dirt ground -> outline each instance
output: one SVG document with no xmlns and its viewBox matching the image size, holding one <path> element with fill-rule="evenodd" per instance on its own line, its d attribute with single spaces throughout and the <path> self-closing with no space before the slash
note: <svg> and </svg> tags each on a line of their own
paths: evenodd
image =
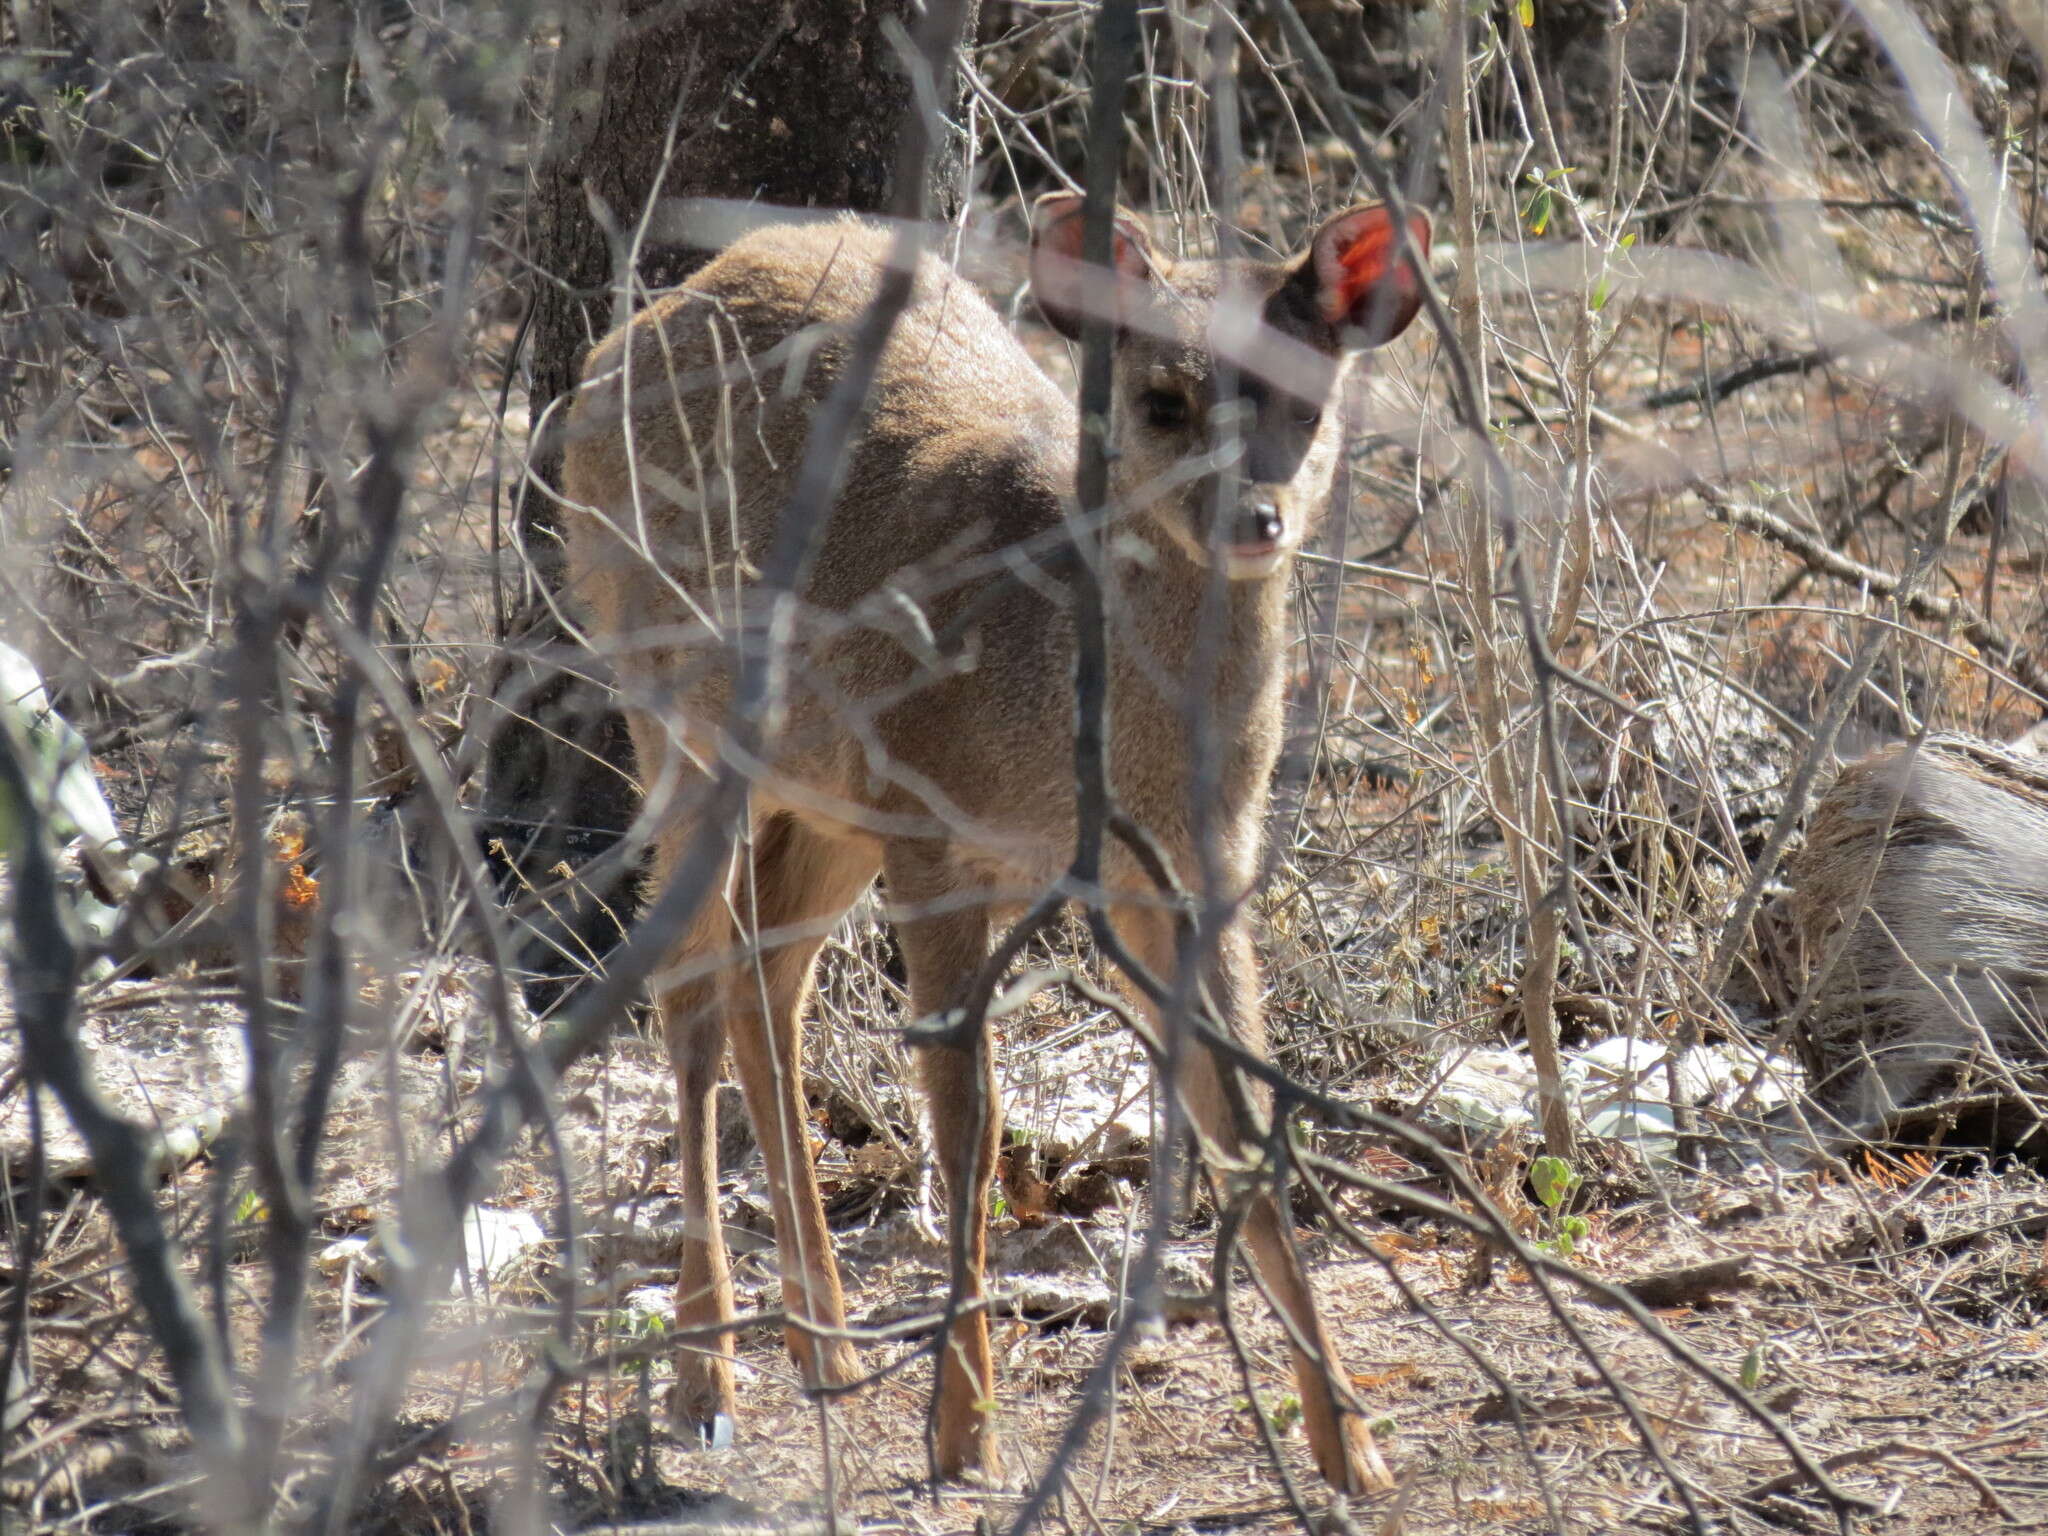
<svg viewBox="0 0 2048 1536">
<path fill-rule="evenodd" d="M 1275 1059 L 1301 1083 L 1444 1136 L 1448 1155 L 1526 1244 L 1546 1244 L 1599 1281 L 1641 1286 L 1648 1324 L 1389 1194 L 1337 1196 L 1360 1253 L 1313 1202 L 1295 1208 L 1325 1312 L 1399 1484 L 1332 1514 L 1330 1532 L 1411 1536 L 1696 1531 L 1967 1535 L 2048 1528 L 2048 1185 L 2034 1166 L 1930 1149 L 1857 1154 L 1821 1169 L 1717 1156 L 1710 1172 L 1656 1166 L 1598 1143 L 1582 1148 L 1572 1216 L 1544 1209 L 1529 1179 L 1540 1143 L 1525 1119 L 1488 1134 L 1451 1115 L 1447 1077 L 1475 1051 L 1522 1052 L 1529 893 L 1518 887 L 1500 805 L 1536 805 L 1529 665 L 1516 619 L 1474 579 L 1471 444 L 1448 410 L 1446 354 L 1422 327 L 1377 357 L 1351 503 L 1308 556 L 1292 736 L 1259 918 Z M 1962 302 L 1980 257 L 1913 120 L 1868 108 L 1884 64 L 1824 7 L 1623 6 L 1632 47 L 1674 48 L 1690 26 L 1735 30 L 1704 62 L 1642 68 L 1699 121 L 1678 124 L 1656 167 L 1671 185 L 1608 225 L 1628 177 L 1598 173 L 1606 136 L 1568 51 L 1548 67 L 1569 173 L 1523 138 L 1478 143 L 1479 229 L 1502 286 L 1480 315 L 1487 424 L 1515 485 L 1529 557 L 1551 596 L 1583 579 L 1556 651 L 1632 707 L 1564 689 L 1559 721 L 1584 926 L 1560 944 L 1555 1014 L 1567 1046 L 1683 1036 L 1705 1019 L 1716 1046 L 1777 1040 L 1813 958 L 1788 926 L 1781 866 L 1731 983 L 1705 997 L 1702 976 L 1789 782 L 1865 633 L 1897 630 L 1835 754 L 1845 758 L 1927 727 L 2009 740 L 2041 718 L 2018 674 L 2048 649 L 2048 497 L 1911 375 L 1996 350 Z M 944 1304 L 948 1269 L 900 1029 L 909 1021 L 869 904 L 829 945 L 807 1060 L 814 1142 L 873 1381 L 823 1405 L 799 1392 L 778 1330 L 738 1334 L 743 1369 L 737 1442 L 704 1451 L 672 1433 L 662 1411 L 679 1240 L 672 1086 L 660 1047 L 634 1027 L 577 1065 L 559 1095 L 560 1161 L 533 1137 L 503 1167 L 455 1292 L 436 1301 L 396 1423 L 377 1440 L 353 1531 L 403 1536 L 639 1529 L 647 1535 L 1004 1530 L 1043 1484 L 1119 1318 L 1149 1213 L 1153 1101 L 1142 1058 L 1102 1011 L 1045 994 L 1000 1024 L 1008 1128 L 1027 1148 L 993 1212 L 999 1425 L 1015 1487 L 930 1487 L 928 1319 Z M 65 353 L 91 450 L 43 495 L 60 510 L 47 572 L 52 689 L 78 702 L 94 766 L 125 832 L 201 865 L 224 857 L 234 716 L 215 672 L 234 653 L 210 555 L 234 503 L 188 443 L 124 397 L 126 357 Z M 382 706 L 363 708 L 362 905 L 353 1043 L 334 1100 L 283 1473 L 284 1522 L 310 1520 L 339 1466 L 365 1362 L 389 1314 L 399 1196 L 474 1125 L 496 1043 L 452 887 L 436 891 L 398 857 L 413 774 Z M 174 1391 L 141 1321 L 89 1160 L 53 1105 L 43 1105 L 41 1247 L 27 1266 L 34 1111 L 0 991 L 0 1303 L 28 1320 L 4 1403 L 0 1531 L 184 1536 L 193 1477 Z M 1165 1259 L 1169 1301 L 1122 1355 L 1107 1408 L 1044 1512 L 1061 1536 L 1219 1536 L 1299 1528 L 1296 1494 L 1321 1516 L 1283 1338 L 1241 1265 L 1232 1292 L 1249 1382 L 1209 1294 L 1216 1214 L 1191 1188 Z M 422 737 L 465 773 L 492 687 L 517 561 L 505 548 L 528 403 L 518 383 L 525 173 L 516 156 L 453 389 L 425 423 L 381 620 L 403 665 Z M 266 1213 L 232 1144 L 247 1066 L 237 979 L 215 934 L 149 975 L 87 985 L 76 1018 L 108 1096 L 167 1147 L 159 1199 L 194 1290 L 240 1366 L 260 1356 Z M 1773 220 L 1801 208 L 1858 324 L 1926 342 L 1888 363 L 1822 345 L 1742 304 L 1516 288 L 1512 268 L 1572 176 L 1617 273 L 1655 248 L 1751 262 L 1760 293 L 1799 252 Z M 1790 52 L 1813 97 L 1811 165 L 1746 151 L 1731 90 L 1755 23 L 1814 34 Z M 1354 166 L 1314 125 L 1272 137 L 1242 209 L 1261 238 L 1307 229 L 1306 212 L 1359 194 Z M 268 792 L 279 806 L 320 804 L 335 680 L 353 675 L 317 636 L 291 656 Z M 1025 303 L 1022 180 L 989 196 L 966 224 L 963 260 L 1062 388 L 1072 355 Z M 736 1113 L 720 1137 L 742 1310 L 780 1306 L 766 1188 Z M 1961 610 L 1896 617 L 1866 580 L 1904 571 L 1926 530 L 1954 514 L 1929 592 L 1980 605 L 2013 644 L 1967 637 Z M 1305 1120 L 1301 1142 L 1419 1196 L 1464 1197 L 1390 1140 Z M 1054 64 L 990 75 L 1078 144 L 1080 93 Z M 275 403 L 221 385 L 231 458 L 264 459 Z M 1511 739 L 1483 748 L 1474 615 L 1485 607 Z M 2039 117 L 2005 119 L 2016 205 L 2038 226 Z M 441 292 L 401 259 L 421 210 L 372 209 L 391 240 L 385 295 Z M 291 458 L 286 496 L 307 531 L 334 501 L 329 468 Z M 268 837 L 291 878 L 317 894 L 298 831 Z M 1515 795 L 1497 799 L 1491 763 L 1522 753 Z M 1989 70 L 1969 77 L 2005 111 L 2006 86 Z"/>
<path fill-rule="evenodd" d="M 1397 1494 L 1351 1507 L 1360 1530 L 1483 1532 L 1686 1528 L 1685 1487 L 1710 1529 L 1834 1529 L 1833 1517 L 1787 1458 L 1788 1433 L 1868 1510 L 1863 1528 L 1907 1533 L 2048 1526 L 2048 1340 L 2047 1185 L 2031 1171 L 1911 1157 L 1812 1174 L 1768 1169 L 1613 1180 L 1594 1189 L 1571 1257 L 1594 1277 L 1631 1283 L 1721 1260 L 1721 1274 L 1683 1299 L 1647 1291 L 1656 1333 L 1503 1257 L 1487 1263 L 1473 1239 L 1354 1193 L 1341 1203 L 1373 1242 L 1369 1258 L 1300 1228 L 1345 1363 L 1401 1482 Z M 666 1312 L 675 1269 L 670 1087 L 658 1047 L 628 1034 L 565 1083 L 561 1127 L 581 1226 L 575 1298 L 591 1370 L 563 1384 L 543 1422 L 555 1528 L 812 1529 L 834 1508 L 843 1527 L 941 1532 L 1003 1525 L 1050 1465 L 1112 1324 L 1149 1207 L 1143 1181 L 1126 1177 L 1087 1219 L 998 1214 L 994 1247 L 1001 1427 L 1013 1488 L 929 1487 L 923 1433 L 931 1367 L 913 1336 L 864 1348 L 878 1380 L 825 1406 L 804 1399 L 774 1328 L 741 1332 L 741 1421 L 731 1450 L 703 1451 L 672 1436 L 661 1412 L 672 1349 L 645 1320 Z M 1261 1443 L 1245 1380 L 1211 1306 L 1214 1214 L 1198 1199 L 1165 1256 L 1169 1302 L 1124 1354 L 1109 1413 L 1075 1456 L 1051 1517 L 1075 1531 L 1279 1531 L 1296 1516 Z M 127 1303 L 104 1215 L 81 1187 L 55 1227 L 34 1299 L 35 1439 L 3 1493 L 14 1516 L 42 1529 L 136 1530 L 160 1518 L 178 1478 L 156 1363 L 119 1319 Z M 566 1281 L 554 1160 L 528 1144 L 509 1161 L 491 1208 L 535 1218 L 526 1250 L 476 1245 L 469 1292 L 440 1303 L 392 1444 L 426 1432 L 432 1445 L 364 1511 L 358 1530 L 456 1531 L 487 1525 L 513 1486 L 516 1438 L 499 1414 L 543 1363 Z M 469 968 L 400 975 L 400 1049 L 357 1057 L 344 1075 L 328 1158 L 327 1248 L 316 1265 L 307 1384 L 339 1382 L 373 1345 L 381 1311 L 376 1233 L 403 1181 L 396 1157 L 427 1158 L 472 1111 L 481 1062 Z M 911 1169 L 879 1139 L 839 1140 L 860 1118 L 821 1090 L 814 1131 L 856 1327 L 887 1331 L 944 1305 L 946 1261 Z M 1146 1094 L 1126 1039 L 1050 1011 L 1011 1024 L 1004 1099 L 1012 1128 L 1056 1146 L 1094 1116 L 1115 1115 L 1126 1176 L 1143 1165 Z M 166 1062 L 158 1078 L 112 1089 L 208 1145 L 206 1102 L 239 1077 L 229 1013 L 175 1020 L 144 1006 L 102 1016 L 100 1058 Z M 742 1313 L 779 1305 L 764 1188 L 738 1119 L 726 1130 L 727 1206 Z M 1234 1312 L 1296 1489 L 1320 1507 L 1278 1327 L 1239 1267 Z M 164 1207 L 197 1240 L 211 1173 L 204 1153 L 166 1183 Z M 234 1247 L 235 1330 L 253 1327 L 264 1275 L 254 1248 Z M 310 1481 L 339 1425 L 313 1396 L 293 1447 Z M 1540 1241 L 1548 1229 L 1516 1179 L 1498 1193 L 1524 1235 Z M 1436 1193 L 1442 1181 L 1383 1153 L 1366 1164 Z M 1748 1413 L 1678 1351 L 1744 1389 L 1769 1417 Z M 903 1112 L 900 1092 L 875 1083 L 885 1115 Z"/>
</svg>

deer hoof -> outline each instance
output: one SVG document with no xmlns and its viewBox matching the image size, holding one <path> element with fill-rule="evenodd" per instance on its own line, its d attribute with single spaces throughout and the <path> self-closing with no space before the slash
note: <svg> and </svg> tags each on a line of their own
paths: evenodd
<svg viewBox="0 0 2048 1536">
<path fill-rule="evenodd" d="M 678 1380 L 672 1389 L 667 1403 L 669 1419 L 676 1436 L 686 1444 L 714 1451 L 725 1451 L 732 1447 L 735 1437 L 735 1417 L 726 1378 L 722 1372 L 709 1381 L 694 1379 L 685 1370 L 679 1370 Z"/>
<path fill-rule="evenodd" d="M 1347 1414 L 1343 1421 L 1344 1427 L 1341 1460 L 1335 1465 L 1324 1464 L 1321 1469 L 1326 1481 L 1339 1492 L 1356 1496 L 1381 1493 L 1394 1487 L 1395 1481 L 1364 1421 Z"/>
<path fill-rule="evenodd" d="M 733 1447 L 735 1431 L 733 1415 L 721 1412 L 706 1419 L 699 1419 L 694 1426 L 697 1442 L 702 1449 L 715 1452 L 729 1451 Z"/>
<path fill-rule="evenodd" d="M 1011 1484 L 995 1435 L 985 1431 L 949 1446 L 942 1435 L 936 1475 L 936 1481 L 974 1486 L 994 1491 L 1010 1490 Z"/>
</svg>

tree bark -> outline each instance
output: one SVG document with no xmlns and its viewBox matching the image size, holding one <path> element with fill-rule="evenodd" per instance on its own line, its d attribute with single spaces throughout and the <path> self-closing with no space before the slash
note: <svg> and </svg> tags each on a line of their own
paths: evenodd
<svg viewBox="0 0 2048 1536">
<path fill-rule="evenodd" d="M 517 499 L 523 577 L 486 765 L 487 828 L 530 885 L 546 888 L 561 863 L 578 867 L 615 845 L 636 810 L 630 743 L 602 688 L 558 668 L 543 654 L 562 640 L 539 590 L 558 591 L 562 567 L 556 501 L 561 454 L 550 438 L 589 348 L 613 327 L 617 269 L 640 227 L 672 237 L 673 219 L 647 219 L 662 199 L 707 198 L 881 212 L 890 203 L 898 137 L 914 96 L 901 56 L 918 11 L 912 0 L 604 0 L 589 24 L 568 27 L 557 69 L 552 143 L 535 176 L 528 209 L 534 275 L 531 388 L 533 478 Z M 523 956 L 530 974 L 570 976 L 610 948 L 636 897 L 637 872 L 627 871 L 593 889 L 549 903 L 566 921 L 537 918 L 537 936 Z M 634 275 L 651 290 L 675 285 L 714 253 L 651 237 L 638 242 Z M 968 158 L 959 132 L 954 150 L 932 156 L 930 207 L 948 216 L 961 205 Z M 957 124 L 965 76 L 945 108 Z M 967 37 L 979 0 L 967 0 Z"/>
</svg>

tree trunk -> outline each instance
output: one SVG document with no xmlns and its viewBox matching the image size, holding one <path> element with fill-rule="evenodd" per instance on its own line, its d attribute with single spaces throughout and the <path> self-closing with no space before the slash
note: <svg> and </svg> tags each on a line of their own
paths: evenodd
<svg viewBox="0 0 2048 1536">
<path fill-rule="evenodd" d="M 910 0 L 605 0 L 589 25 L 568 27 L 557 69 L 552 144 L 535 177 L 529 208 L 534 277 L 531 392 L 533 474 L 547 488 L 559 486 L 560 450 L 550 439 L 588 348 L 614 325 L 615 263 L 660 199 L 715 198 L 879 212 L 889 205 L 900 130 L 914 98 L 901 56 L 918 9 Z M 486 818 L 526 883 L 546 891 L 562 863 L 578 868 L 614 845 L 637 809 L 628 732 L 601 688 L 561 670 L 542 653 L 562 640 L 537 586 L 557 590 L 562 566 L 555 501 L 530 483 L 517 501 L 525 581 L 510 637 L 518 647 L 502 671 L 487 765 Z M 634 905 L 638 871 L 628 869 L 588 890 L 551 898 L 522 957 L 529 971 L 545 977 L 539 1003 L 609 949 Z M 672 219 L 655 218 L 639 246 L 635 276 L 649 288 L 673 287 L 713 253 L 673 243 Z M 963 197 L 967 159 L 962 141 L 931 159 L 930 206 L 949 216 Z M 967 0 L 964 35 L 971 38 L 978 0 Z M 958 95 L 946 107 L 958 121 Z"/>
</svg>

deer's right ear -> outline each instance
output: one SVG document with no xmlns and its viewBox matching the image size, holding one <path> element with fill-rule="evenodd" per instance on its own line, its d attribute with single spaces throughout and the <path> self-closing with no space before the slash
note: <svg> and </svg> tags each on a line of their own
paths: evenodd
<svg viewBox="0 0 2048 1536">
<path fill-rule="evenodd" d="M 1030 278 L 1033 293 L 1046 320 L 1065 337 L 1078 341 L 1086 315 L 1097 312 L 1121 321 L 1131 314 L 1155 274 L 1155 261 L 1145 233 L 1127 212 L 1116 212 L 1112 235 L 1113 278 L 1082 262 L 1084 197 L 1069 193 L 1051 193 L 1040 198 L 1033 207 L 1031 225 Z"/>
</svg>

